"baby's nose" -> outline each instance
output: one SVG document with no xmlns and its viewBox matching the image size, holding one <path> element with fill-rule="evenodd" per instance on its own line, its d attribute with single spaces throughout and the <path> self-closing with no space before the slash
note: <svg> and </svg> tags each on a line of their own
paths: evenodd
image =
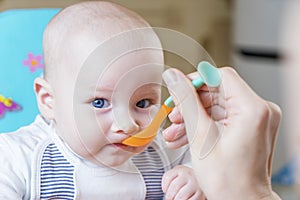
<svg viewBox="0 0 300 200">
<path fill-rule="evenodd" d="M 112 127 L 112 131 L 116 133 L 124 133 L 130 135 L 132 135 L 136 133 L 139 129 L 139 127 L 135 120 L 129 115 L 118 114 L 117 116 L 114 116 Z"/>
</svg>

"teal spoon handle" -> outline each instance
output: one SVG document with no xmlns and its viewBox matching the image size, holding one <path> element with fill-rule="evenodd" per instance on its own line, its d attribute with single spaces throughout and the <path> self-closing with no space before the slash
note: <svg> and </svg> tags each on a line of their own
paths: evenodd
<svg viewBox="0 0 300 200">
<path fill-rule="evenodd" d="M 197 70 L 200 76 L 200 77 L 192 81 L 193 86 L 197 89 L 203 85 L 204 84 L 205 84 L 210 87 L 216 87 L 220 85 L 221 81 L 221 76 L 219 70 L 208 62 L 204 61 L 203 61 L 199 63 L 198 66 Z M 175 106 L 171 96 L 165 100 L 164 104 L 170 108 L 172 108 Z"/>
</svg>

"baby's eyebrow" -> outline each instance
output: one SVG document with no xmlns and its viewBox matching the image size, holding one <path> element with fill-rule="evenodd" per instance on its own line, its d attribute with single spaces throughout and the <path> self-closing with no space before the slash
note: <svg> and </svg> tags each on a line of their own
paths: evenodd
<svg viewBox="0 0 300 200">
<path fill-rule="evenodd" d="M 146 85 L 144 86 L 139 89 L 139 93 L 142 94 L 156 94 L 156 93 L 161 91 L 161 87 L 159 86 L 155 86 L 151 85 L 153 86 L 150 85 Z"/>
<path fill-rule="evenodd" d="M 114 88 L 113 88 L 99 87 L 97 89 L 96 87 L 94 91 L 97 92 L 110 92 L 110 93 L 114 91 Z"/>
<path fill-rule="evenodd" d="M 100 84 L 98 85 L 94 85 L 90 86 L 90 88 L 96 91 L 114 91 L 115 89 L 112 85 L 106 84 Z"/>
<path fill-rule="evenodd" d="M 155 93 L 159 91 L 161 89 L 156 87 L 155 88 L 151 87 L 149 88 L 142 89 L 144 90 L 141 92 L 150 93 Z"/>
</svg>

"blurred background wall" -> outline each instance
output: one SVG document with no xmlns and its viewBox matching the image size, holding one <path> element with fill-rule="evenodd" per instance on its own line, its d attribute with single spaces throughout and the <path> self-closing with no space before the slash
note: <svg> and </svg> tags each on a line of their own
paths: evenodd
<svg viewBox="0 0 300 200">
<path fill-rule="evenodd" d="M 188 35 L 199 42 L 209 53 L 214 59 L 217 65 L 224 65 L 229 64 L 229 55 L 230 33 L 230 0 L 190 0 L 186 1 L 178 0 L 154 0 L 150 1 L 144 0 L 112 0 L 112 2 L 118 3 L 135 11 L 145 18 L 152 26 L 168 28 L 179 31 Z M 47 7 L 64 7 L 82 0 L 53 0 L 49 1 L 37 0 L 0 0 L 0 12 L 7 9 L 24 8 Z M 170 64 L 175 64 L 178 66 L 183 66 L 186 64 L 181 60 L 174 57 Z"/>
<path fill-rule="evenodd" d="M 284 0 L 189 0 L 185 1 L 179 0 L 111 0 L 135 11 L 145 18 L 152 26 L 168 28 L 179 31 L 191 37 L 200 43 L 207 51 L 218 66 L 233 65 L 252 87 L 262 96 L 278 104 L 282 107 L 284 116 L 286 105 L 282 97 L 282 79 L 281 81 L 282 68 L 280 60 L 280 48 L 279 39 L 280 25 L 284 4 Z M 37 0 L 0 0 L 0 11 L 19 8 L 56 7 L 64 7 L 79 1 L 81 0 L 53 0 L 49 1 Z M 275 153 L 274 172 L 278 172 L 285 167 L 294 156 L 287 151 L 289 145 L 286 139 L 288 134 L 284 131 L 287 125 L 284 118 L 282 123 Z M 186 61 L 170 53 L 166 53 L 166 60 L 168 65 L 180 68 L 186 73 L 193 70 Z M 284 199 L 297 199 L 289 194 L 293 193 L 286 186 L 276 188 L 284 197 Z M 290 178 L 289 170 L 285 178 Z"/>
</svg>

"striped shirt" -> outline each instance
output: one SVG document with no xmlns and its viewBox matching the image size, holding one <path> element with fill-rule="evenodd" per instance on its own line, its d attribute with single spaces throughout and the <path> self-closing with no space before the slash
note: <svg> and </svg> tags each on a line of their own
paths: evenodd
<svg viewBox="0 0 300 200">
<path fill-rule="evenodd" d="M 74 183 L 74 168 L 61 153 L 58 149 L 56 145 L 52 143 L 47 146 L 45 150 L 42 158 L 41 167 L 41 184 L 40 195 L 41 199 L 57 199 L 68 200 L 74 199 L 75 194 Z"/>
<path fill-rule="evenodd" d="M 156 200 L 163 199 L 164 195 L 164 194 L 161 188 L 161 183 L 162 177 L 164 173 L 164 166 L 161 158 L 154 148 L 150 146 L 145 151 L 140 154 L 133 157 L 132 160 L 137 167 L 141 173 L 144 179 L 144 181 L 146 185 L 146 200 Z"/>
</svg>

